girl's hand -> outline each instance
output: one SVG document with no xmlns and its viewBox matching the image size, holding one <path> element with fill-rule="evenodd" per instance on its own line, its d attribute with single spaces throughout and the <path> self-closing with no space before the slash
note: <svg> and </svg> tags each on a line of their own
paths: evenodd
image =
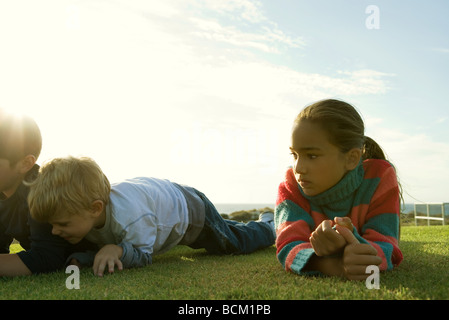
<svg viewBox="0 0 449 320">
<path fill-rule="evenodd" d="M 117 265 L 119 271 L 123 269 L 122 261 L 121 263 L 120 259 L 123 253 L 123 248 L 117 245 L 112 244 L 108 244 L 101 248 L 96 255 L 94 260 L 93 269 L 94 274 L 102 277 L 104 271 L 107 265 L 109 273 L 113 273 L 115 265 Z"/>
<path fill-rule="evenodd" d="M 352 232 L 354 227 L 353 227 L 351 219 L 348 217 L 335 217 L 334 220 L 335 224 L 338 225 L 345 227 L 351 231 Z"/>
<path fill-rule="evenodd" d="M 368 265 L 377 265 L 381 264 L 382 260 L 377 254 L 377 252 L 375 248 L 368 244 L 360 244 L 353 234 L 348 228 L 337 225 L 336 228 L 339 233 L 343 236 L 348 244 L 345 246 L 343 257 L 343 271 L 346 278 L 350 280 L 364 280 L 370 275 L 365 272 Z"/>
<path fill-rule="evenodd" d="M 332 220 L 324 220 L 315 230 L 310 236 L 309 240 L 314 250 L 316 255 L 321 257 L 326 256 L 332 255 L 340 252 L 345 248 L 346 242 L 345 238 L 332 228 Z"/>
</svg>

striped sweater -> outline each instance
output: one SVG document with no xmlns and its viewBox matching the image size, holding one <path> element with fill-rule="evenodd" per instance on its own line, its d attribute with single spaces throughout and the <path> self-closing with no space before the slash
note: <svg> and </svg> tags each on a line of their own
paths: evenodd
<svg viewBox="0 0 449 320">
<path fill-rule="evenodd" d="M 277 258 L 286 270 L 299 274 L 307 274 L 320 273 L 316 271 L 303 272 L 302 270 L 314 253 L 309 240 L 310 235 L 323 220 L 346 216 L 350 217 L 354 226 L 354 234 L 360 243 L 368 243 L 375 248 L 382 259 L 380 270 L 390 270 L 402 261 L 402 254 L 398 246 L 399 234 L 399 190 L 395 170 L 389 162 L 382 160 L 369 159 L 362 162 L 353 170 L 347 173 L 336 185 L 322 193 L 311 197 L 304 194 L 295 177 L 293 169 L 288 170 L 284 181 L 280 184 L 276 204 L 275 214 Z"/>
</svg>

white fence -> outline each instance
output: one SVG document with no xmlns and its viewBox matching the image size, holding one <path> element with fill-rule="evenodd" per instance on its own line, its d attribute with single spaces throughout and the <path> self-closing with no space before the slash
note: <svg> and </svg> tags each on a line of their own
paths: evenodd
<svg viewBox="0 0 449 320">
<path fill-rule="evenodd" d="M 417 225 L 417 219 L 426 219 L 429 226 L 430 226 L 430 220 L 442 221 L 442 225 L 445 225 L 445 219 L 446 209 L 445 207 L 449 205 L 449 203 L 414 203 L 414 211 L 415 225 Z M 426 215 L 416 215 L 419 213 L 426 213 Z M 420 210 L 419 208 L 425 208 Z"/>
</svg>

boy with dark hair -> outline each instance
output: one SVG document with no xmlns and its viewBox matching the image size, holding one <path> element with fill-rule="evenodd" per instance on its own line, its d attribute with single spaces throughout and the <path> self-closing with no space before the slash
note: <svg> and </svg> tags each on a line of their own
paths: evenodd
<svg viewBox="0 0 449 320">
<path fill-rule="evenodd" d="M 38 222 L 31 218 L 27 202 L 27 196 L 30 189 L 23 182 L 34 180 L 40 167 L 36 164 L 42 147 L 42 140 L 39 128 L 35 121 L 30 117 L 11 114 L 0 109 L 0 276 L 6 276 L 27 275 L 54 271 L 63 267 L 68 255 L 74 250 L 73 245 L 62 239 L 51 234 L 51 225 Z M 9 254 L 9 246 L 15 238 L 25 250 L 15 254 Z M 76 248 L 77 252 L 83 248 Z M 79 245 L 83 247 L 85 243 Z"/>
</svg>

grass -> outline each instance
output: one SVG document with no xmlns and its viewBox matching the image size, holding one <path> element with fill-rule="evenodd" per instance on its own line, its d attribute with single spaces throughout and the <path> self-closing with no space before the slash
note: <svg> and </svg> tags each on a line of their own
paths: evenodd
<svg viewBox="0 0 449 320">
<path fill-rule="evenodd" d="M 449 299 L 449 226 L 408 226 L 402 228 L 401 245 L 405 260 L 393 271 L 380 274 L 380 289 L 367 289 L 364 282 L 354 282 L 328 277 L 304 277 L 285 272 L 275 258 L 275 247 L 270 247 L 249 255 L 233 256 L 220 256 L 208 255 L 204 250 L 194 250 L 181 245 L 164 254 L 155 257 L 153 265 L 142 268 L 130 269 L 100 278 L 94 277 L 90 269 L 82 269 L 80 275 L 80 289 L 67 290 L 65 283 L 68 276 L 64 271 L 48 274 L 10 278 L 0 278 L 0 299 L 140 299 L 211 300 L 218 299 L 231 300 L 235 299 L 274 300 L 318 299 Z"/>
</svg>

